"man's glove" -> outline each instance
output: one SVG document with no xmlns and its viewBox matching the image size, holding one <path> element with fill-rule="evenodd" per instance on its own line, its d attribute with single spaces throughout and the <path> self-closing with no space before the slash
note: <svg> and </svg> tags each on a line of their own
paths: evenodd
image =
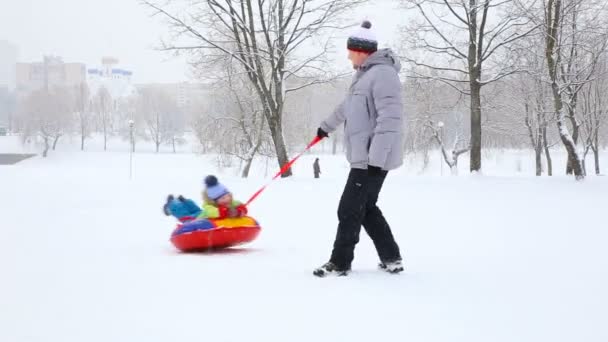
<svg viewBox="0 0 608 342">
<path fill-rule="evenodd" d="M 319 137 L 321 139 L 328 137 L 328 133 L 323 130 L 323 129 L 319 127 L 317 131 L 317 137 Z"/>
</svg>

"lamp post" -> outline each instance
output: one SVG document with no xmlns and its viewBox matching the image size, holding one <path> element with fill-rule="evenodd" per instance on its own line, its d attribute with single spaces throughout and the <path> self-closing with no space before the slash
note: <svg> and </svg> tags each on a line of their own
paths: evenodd
<svg viewBox="0 0 608 342">
<path fill-rule="evenodd" d="M 134 120 L 129 120 L 130 141 L 130 153 L 129 178 L 131 181 L 132 177 L 132 164 L 134 145 Z"/>
<path fill-rule="evenodd" d="M 441 120 L 437 124 L 437 125 L 439 132 L 440 141 L 441 141 L 440 145 L 440 149 L 443 149 L 443 142 L 442 131 L 444 124 Z M 442 150 L 440 150 L 440 167 L 441 171 L 440 172 L 441 176 L 443 176 L 443 169 Z"/>
</svg>

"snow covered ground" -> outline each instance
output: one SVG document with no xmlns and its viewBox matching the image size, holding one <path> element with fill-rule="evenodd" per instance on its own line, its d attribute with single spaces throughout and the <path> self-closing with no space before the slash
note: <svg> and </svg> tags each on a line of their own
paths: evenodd
<svg viewBox="0 0 608 342">
<path fill-rule="evenodd" d="M 259 239 L 243 248 L 212 254 L 179 254 L 167 239 L 176 222 L 162 215 L 160 207 L 167 193 L 180 193 L 198 199 L 203 176 L 213 172 L 243 201 L 267 181 L 264 162 L 257 165 L 250 180 L 239 179 L 233 170 L 218 170 L 213 158 L 188 154 L 135 153 L 133 180 L 129 180 L 129 154 L 124 152 L 93 152 L 61 151 L 50 154 L 48 159 L 32 158 L 12 166 L 0 166 L 0 342 L 160 341 L 568 341 L 608 341 L 608 231 L 605 224 L 608 199 L 608 178 L 591 176 L 581 183 L 565 177 L 539 178 L 528 176 L 532 158 L 523 158 L 523 173 L 515 174 L 519 157 L 509 153 L 486 160 L 490 171 L 483 176 L 438 177 L 439 164 L 431 164 L 424 176 L 418 176 L 419 166 L 407 166 L 390 175 L 379 201 L 401 246 L 408 269 L 397 277 L 376 270 L 377 259 L 372 244 L 363 232 L 350 277 L 318 279 L 311 275 L 312 269 L 327 260 L 335 233 L 337 204 L 348 168 L 342 157 L 321 155 L 322 179 L 311 179 L 314 152 L 297 163 L 294 178 L 274 182 L 250 207 L 250 212 L 264 227 Z M 269 177 L 277 167 L 270 163 Z M 556 155 L 556 167 L 564 167 Z"/>
</svg>

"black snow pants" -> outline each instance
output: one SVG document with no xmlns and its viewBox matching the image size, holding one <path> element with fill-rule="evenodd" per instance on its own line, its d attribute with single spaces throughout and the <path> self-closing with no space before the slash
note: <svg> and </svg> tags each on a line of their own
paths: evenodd
<svg viewBox="0 0 608 342">
<path fill-rule="evenodd" d="M 359 242 L 359 236 L 362 225 L 374 244 L 381 261 L 386 262 L 401 260 L 400 252 L 389 225 L 377 205 L 378 197 L 388 172 L 376 167 L 369 167 L 369 170 L 357 169 L 351 169 L 338 208 L 338 214 L 339 224 L 330 261 L 340 269 L 350 269 L 354 256 L 355 245 Z"/>
</svg>

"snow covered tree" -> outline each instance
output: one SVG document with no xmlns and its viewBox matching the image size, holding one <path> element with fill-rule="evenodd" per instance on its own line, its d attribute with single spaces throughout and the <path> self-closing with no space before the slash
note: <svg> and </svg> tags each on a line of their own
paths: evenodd
<svg viewBox="0 0 608 342">
<path fill-rule="evenodd" d="M 167 144 L 171 145 L 173 153 L 177 153 L 176 146 L 179 145 L 183 145 L 185 142 L 184 134 L 185 132 L 185 123 L 183 113 L 182 111 L 177 111 L 175 114 L 175 117 L 171 122 L 168 128 L 167 133 L 168 140 Z"/>
<path fill-rule="evenodd" d="M 137 115 L 138 98 L 136 94 L 125 97 L 121 97 L 116 100 L 115 112 L 113 116 L 114 125 L 118 131 L 118 133 L 122 139 L 122 140 L 130 142 L 132 152 L 135 152 L 138 140 L 147 137 L 145 126 L 143 121 L 143 117 Z M 133 121 L 133 135 L 131 135 L 131 130 L 130 121 Z"/>
<path fill-rule="evenodd" d="M 101 87 L 97 92 L 92 100 L 92 107 L 96 115 L 96 119 L 98 130 L 101 130 L 104 140 L 104 151 L 108 150 L 107 149 L 107 145 L 108 139 L 112 131 L 113 106 L 113 101 L 109 92 L 107 88 Z"/>
<path fill-rule="evenodd" d="M 279 165 L 285 165 L 288 161 L 286 145 L 283 134 L 283 112 L 286 98 L 290 93 L 325 80 L 328 74 L 325 65 L 332 40 L 331 33 L 341 27 L 339 17 L 365 0 L 210 0 L 192 6 L 190 1 L 172 0 L 168 1 L 142 1 L 142 3 L 167 20 L 174 35 L 172 39 L 163 43 L 163 48 L 169 51 L 189 53 L 201 73 L 209 70 L 209 65 L 225 60 L 226 55 L 243 69 L 262 105 L 262 111 L 269 127 Z M 308 76 L 310 81 L 303 84 L 295 81 Z M 290 169 L 283 176 L 291 176 Z"/>
<path fill-rule="evenodd" d="M 137 108 L 137 116 L 139 116 L 144 124 L 147 135 L 155 144 L 155 151 L 158 153 L 162 144 L 167 143 L 174 143 L 177 138 L 184 132 L 184 125 L 183 118 L 177 105 L 175 100 L 170 97 L 166 92 L 160 89 L 151 87 L 141 89 L 138 99 Z"/>
<path fill-rule="evenodd" d="M 429 152 L 438 146 L 443 159 L 456 175 L 457 157 L 468 151 L 468 140 L 463 138 L 468 133 L 462 123 L 467 113 L 462 100 L 462 94 L 444 83 L 436 80 L 413 77 L 409 77 L 405 87 L 407 96 L 405 96 L 408 115 L 406 142 L 406 150 L 411 152 L 422 153 L 423 161 L 422 171 L 426 168 L 430 159 Z M 440 122 L 444 123 L 441 128 L 436 125 Z"/>
<path fill-rule="evenodd" d="M 236 130 L 236 136 L 239 137 L 234 154 L 245 163 L 241 176 L 244 178 L 248 177 L 253 160 L 260 150 L 263 143 L 268 141 L 270 136 L 265 129 L 265 121 L 263 115 L 263 109 L 250 83 L 249 85 L 243 77 L 236 77 L 230 73 L 228 80 L 228 89 L 230 89 L 230 97 L 236 105 L 236 117 L 226 118 L 234 124 L 233 126 Z"/>
<path fill-rule="evenodd" d="M 34 137 L 42 139 L 43 145 L 43 151 L 42 156 L 46 158 L 51 147 L 54 151 L 58 142 L 61 137 L 69 133 L 72 127 L 73 119 L 73 108 L 69 91 L 62 88 L 55 88 L 48 90 L 38 90 L 31 93 L 26 97 L 20 105 L 20 111 L 19 120 L 21 125 L 22 137 L 24 140 L 30 137 Z"/>
<path fill-rule="evenodd" d="M 13 130 L 14 112 L 16 108 L 16 96 L 14 92 L 10 92 L 7 87 L 0 87 L 0 124 L 5 124 L 9 132 Z"/>
<path fill-rule="evenodd" d="M 440 148 L 443 159 L 450 169 L 452 175 L 458 175 L 458 160 L 459 156 L 471 150 L 462 133 L 462 121 L 457 119 L 456 134 L 450 146 L 449 151 L 447 147 L 448 143 L 444 139 L 443 130 L 445 124 L 441 121 L 435 124 L 433 121 L 428 121 L 425 126 L 431 133 Z"/>
<path fill-rule="evenodd" d="M 195 129 L 203 150 L 212 150 L 218 153 L 218 160 L 225 165 L 230 165 L 227 158 L 234 157 L 238 158 L 242 164 L 241 176 L 244 178 L 248 177 L 253 160 L 265 147 L 272 143 L 271 134 L 267 127 L 263 113 L 263 109 L 255 90 L 251 84 L 246 78 L 245 73 L 239 72 L 240 66 L 226 63 L 222 76 L 211 87 L 213 91 L 206 105 L 195 121 Z"/>
<path fill-rule="evenodd" d="M 414 69 L 417 77 L 439 80 L 470 97 L 470 171 L 481 171 L 482 124 L 482 87 L 514 73 L 518 68 L 512 61 L 509 54 L 510 45 L 534 31 L 538 25 L 534 25 L 529 18 L 522 15 L 529 6 L 517 5 L 511 1 L 489 0 L 400 0 L 410 9 L 416 10 L 419 15 L 419 20 L 408 26 L 405 33 L 409 48 L 406 54 L 406 60 L 418 67 Z"/>
<path fill-rule="evenodd" d="M 576 179 L 583 179 L 585 175 L 582 159 L 576 145 L 580 125 L 575 114 L 579 94 L 585 84 L 590 82 L 596 72 L 599 59 L 606 51 L 607 41 L 607 28 L 603 19 L 607 14 L 605 6 L 598 2 L 590 0 L 547 0 L 546 6 L 542 8 L 543 16 L 536 20 L 543 23 L 543 30 L 545 38 L 545 55 L 553 100 L 556 121 L 561 140 L 568 154 L 568 162 L 567 173 L 574 173 Z M 571 123 L 571 127 L 576 135 L 571 135 L 566 123 L 567 118 Z"/>
<path fill-rule="evenodd" d="M 595 171 L 596 176 L 600 174 L 600 166 L 599 153 L 601 148 L 600 141 L 601 129 L 608 116 L 608 74 L 607 63 L 608 59 L 605 55 L 601 60 L 601 62 L 597 69 L 596 76 L 592 82 L 586 84 L 582 92 L 582 108 L 581 112 L 582 122 L 582 133 L 584 146 L 583 155 L 583 166 L 587 172 L 586 161 L 586 157 L 590 150 L 593 150 Z"/>
<path fill-rule="evenodd" d="M 82 83 L 73 90 L 74 94 L 74 109 L 77 115 L 78 119 L 79 132 L 80 136 L 81 144 L 81 150 L 84 151 L 85 145 L 85 140 L 90 137 L 92 130 L 93 122 L 93 116 L 91 112 L 91 103 L 89 91 L 88 87 L 86 83 Z"/>
<path fill-rule="evenodd" d="M 503 106 L 506 111 L 502 113 L 505 117 L 510 114 L 517 124 L 525 126 L 526 132 L 530 147 L 534 150 L 535 160 L 535 176 L 541 176 L 543 172 L 542 158 L 544 153 L 546 160 L 546 170 L 548 175 L 552 176 L 552 162 L 550 148 L 553 144 L 548 127 L 552 122 L 551 115 L 552 111 L 548 102 L 550 98 L 550 90 L 544 57 L 544 50 L 542 46 L 542 36 L 539 30 L 538 34 L 532 35 L 518 42 L 514 48 L 518 56 L 521 72 L 501 83 L 504 93 L 501 97 L 504 101 Z"/>
</svg>

